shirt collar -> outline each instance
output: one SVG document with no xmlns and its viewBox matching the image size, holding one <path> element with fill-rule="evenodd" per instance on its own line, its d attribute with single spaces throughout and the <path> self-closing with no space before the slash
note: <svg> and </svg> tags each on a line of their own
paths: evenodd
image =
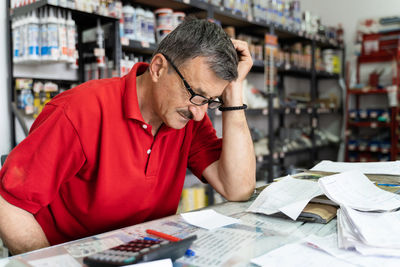
<svg viewBox="0 0 400 267">
<path fill-rule="evenodd" d="M 138 100 L 136 82 L 136 77 L 144 73 L 148 68 L 150 64 L 140 62 L 135 64 L 129 73 L 125 77 L 125 86 L 123 103 L 124 112 L 126 117 L 144 122 L 144 120 L 140 111 Z"/>
</svg>

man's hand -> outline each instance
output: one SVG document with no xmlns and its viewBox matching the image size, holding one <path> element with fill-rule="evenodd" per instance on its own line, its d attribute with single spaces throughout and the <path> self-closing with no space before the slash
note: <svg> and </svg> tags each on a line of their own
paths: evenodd
<svg viewBox="0 0 400 267">
<path fill-rule="evenodd" d="M 246 77 L 251 68 L 253 64 L 253 61 L 250 54 L 247 42 L 233 39 L 231 39 L 234 46 L 237 52 L 239 58 L 238 67 L 238 78 L 234 81 L 230 82 L 223 92 L 222 99 L 225 106 L 239 106 L 243 105 L 242 94 L 243 96 L 242 89 L 242 83 Z"/>
<path fill-rule="evenodd" d="M 245 78 L 250 70 L 253 64 L 253 62 L 248 46 L 247 42 L 239 40 L 231 39 L 232 42 L 238 54 L 239 59 L 238 68 L 238 77 L 237 82 L 242 82 Z"/>
</svg>

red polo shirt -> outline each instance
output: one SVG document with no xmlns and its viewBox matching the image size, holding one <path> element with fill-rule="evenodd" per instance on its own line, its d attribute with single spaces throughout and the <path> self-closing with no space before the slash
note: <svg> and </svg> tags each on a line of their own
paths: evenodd
<svg viewBox="0 0 400 267">
<path fill-rule="evenodd" d="M 27 138 L 10 153 L 0 173 L 1 184 L 0 193 L 8 202 L 32 213 L 43 229 L 51 245 L 175 214 L 179 202 L 187 166 L 199 178 L 205 168 L 219 158 L 222 142 L 217 136 L 207 115 L 201 122 L 189 121 L 184 129 L 176 130 L 163 125 L 155 137 L 151 134 L 152 126 L 145 123 L 139 110 L 136 87 L 136 76 L 142 74 L 149 66 L 144 63 L 138 63 L 126 77 L 91 81 L 78 86 L 55 97 L 44 109 L 33 125 Z"/>
</svg>

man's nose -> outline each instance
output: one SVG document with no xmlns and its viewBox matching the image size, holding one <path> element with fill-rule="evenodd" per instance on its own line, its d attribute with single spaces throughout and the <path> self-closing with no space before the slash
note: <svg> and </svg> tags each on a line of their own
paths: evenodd
<svg viewBox="0 0 400 267">
<path fill-rule="evenodd" d="M 188 106 L 190 111 L 193 115 L 193 120 L 198 121 L 202 120 L 204 117 L 205 113 L 206 113 L 208 108 L 208 104 L 207 104 L 199 106 L 195 105 Z"/>
</svg>

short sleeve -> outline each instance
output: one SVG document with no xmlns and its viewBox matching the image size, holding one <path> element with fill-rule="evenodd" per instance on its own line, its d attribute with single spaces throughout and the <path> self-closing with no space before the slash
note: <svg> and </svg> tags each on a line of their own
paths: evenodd
<svg viewBox="0 0 400 267">
<path fill-rule="evenodd" d="M 206 180 L 202 178 L 203 171 L 211 164 L 219 159 L 221 153 L 222 145 L 222 140 L 216 136 L 216 132 L 209 118 L 206 114 L 201 122 L 197 122 L 193 130 L 194 131 L 189 154 L 188 165 L 193 174 L 204 181 Z"/>
<path fill-rule="evenodd" d="M 42 207 L 47 206 L 55 197 L 62 183 L 66 182 L 69 178 L 74 176 L 84 164 L 85 158 L 79 138 L 72 124 L 66 115 L 63 108 L 48 104 L 43 110 L 32 126 L 29 135 L 16 147 L 12 150 L 0 172 L 0 193 L 5 200 L 14 205 L 34 214 Z"/>
</svg>

